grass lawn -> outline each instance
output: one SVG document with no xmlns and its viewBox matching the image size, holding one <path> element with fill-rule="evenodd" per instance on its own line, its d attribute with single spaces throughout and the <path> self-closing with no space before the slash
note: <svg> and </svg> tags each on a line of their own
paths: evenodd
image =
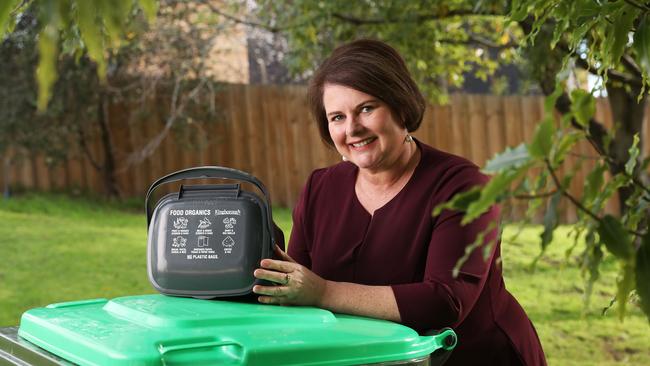
<svg viewBox="0 0 650 366">
<path fill-rule="evenodd" d="M 155 292 L 148 281 L 146 271 L 146 226 L 140 203 L 109 203 L 97 200 L 69 198 L 61 195 L 28 195 L 0 201 L 0 326 L 17 325 L 22 311 L 58 302 L 102 297 L 106 298 Z M 650 365 L 650 326 L 637 307 L 631 306 L 631 312 L 622 324 L 617 318 L 614 309 L 604 316 L 599 315 L 614 295 L 617 263 L 610 257 L 606 258 L 601 283 L 595 287 L 590 309 L 583 309 L 583 282 L 579 271 L 571 263 L 581 251 L 579 247 L 565 260 L 565 251 L 573 243 L 567 238 L 570 227 L 562 228 L 546 254 L 539 262 L 535 272 L 530 272 L 530 263 L 538 252 L 539 227 L 527 227 L 516 241 L 509 240 L 516 229 L 509 226 L 504 229 L 502 249 L 506 285 L 525 308 L 538 330 L 550 365 Z M 274 218 L 287 237 L 291 227 L 290 211 L 283 209 L 274 209 Z"/>
</svg>

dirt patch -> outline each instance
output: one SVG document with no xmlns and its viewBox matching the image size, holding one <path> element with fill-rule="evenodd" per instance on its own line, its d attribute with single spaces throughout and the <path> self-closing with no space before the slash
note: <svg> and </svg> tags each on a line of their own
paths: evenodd
<svg viewBox="0 0 650 366">
<path fill-rule="evenodd" d="M 609 354 L 611 358 L 618 362 L 623 361 L 626 357 L 625 353 L 620 351 L 620 350 L 615 349 L 615 348 L 612 344 L 608 342 L 604 342 L 603 344 L 603 348 L 607 354 Z"/>
<path fill-rule="evenodd" d="M 627 346 L 622 349 L 616 349 L 614 342 L 620 342 L 625 340 L 618 336 L 617 339 L 612 339 L 611 337 L 603 336 L 599 336 L 603 341 L 602 346 L 606 353 L 614 360 L 618 362 L 625 361 L 629 360 L 629 356 L 634 355 L 640 352 L 639 350 L 631 347 Z"/>
</svg>

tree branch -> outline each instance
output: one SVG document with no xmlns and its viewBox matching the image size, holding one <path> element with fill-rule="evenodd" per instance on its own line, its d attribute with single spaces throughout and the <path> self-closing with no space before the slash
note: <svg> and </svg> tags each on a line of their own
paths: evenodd
<svg viewBox="0 0 650 366">
<path fill-rule="evenodd" d="M 606 71 L 606 73 L 608 78 L 612 80 L 618 81 L 625 84 L 636 87 L 641 88 L 643 85 L 642 81 L 638 78 L 632 75 L 611 69 Z M 593 74 L 598 75 L 598 70 L 594 66 L 590 64 L 585 60 L 578 56 L 576 59 L 576 65 L 587 71 L 591 72 Z"/>
<path fill-rule="evenodd" d="M 592 116 L 586 128 L 580 124 L 572 117 L 571 124 L 573 128 L 586 132 L 586 138 L 599 155 L 604 157 L 608 156 L 606 152 L 605 141 L 605 137 L 607 133 L 606 129 L 603 124 L 597 121 Z M 571 105 L 572 103 L 567 93 L 565 91 L 556 101 L 555 108 L 562 114 L 567 114 L 571 113 Z M 541 84 L 545 94 L 550 95 L 553 90 L 545 90 L 549 87 L 542 83 Z"/>
<path fill-rule="evenodd" d="M 303 22 L 295 24 L 291 24 L 284 26 L 279 27 L 266 24 L 259 22 L 252 21 L 240 18 L 228 13 L 224 12 L 220 9 L 211 1 L 199 0 L 200 3 L 209 7 L 211 11 L 235 23 L 244 25 L 256 28 L 260 28 L 268 31 L 272 33 L 279 33 L 279 32 L 299 27 L 309 23 L 318 17 L 308 18 Z"/>
<path fill-rule="evenodd" d="M 519 46 L 519 44 L 514 42 L 510 42 L 502 45 L 500 45 L 489 40 L 470 34 L 469 34 L 467 40 L 441 39 L 437 39 L 436 41 L 443 43 L 455 45 L 478 45 L 493 49 L 502 50 L 502 49 L 515 48 Z"/>
<path fill-rule="evenodd" d="M 28 4 L 30 0 L 24 0 L 19 4 L 16 7 L 10 11 L 10 16 L 15 16 L 22 8 Z"/>
<path fill-rule="evenodd" d="M 568 152 L 567 155 L 575 157 L 582 159 L 593 160 L 600 160 L 603 158 L 600 156 L 591 156 L 589 155 L 576 153 L 572 152 Z"/>
<path fill-rule="evenodd" d="M 621 61 L 624 66 L 629 70 L 634 73 L 635 76 L 640 80 L 643 76 L 641 68 L 639 66 L 629 54 L 624 53 L 622 56 Z"/>
<path fill-rule="evenodd" d="M 92 156 L 86 143 L 86 138 L 83 132 L 83 129 L 79 126 L 78 130 L 77 131 L 79 140 L 79 144 L 82 150 L 82 151 L 87 158 L 90 163 L 96 170 L 100 170 L 102 168 L 101 167 L 97 161 Z"/>
<path fill-rule="evenodd" d="M 580 124 L 573 117 L 571 120 L 572 127 L 585 132 L 585 136 L 596 152 L 606 160 L 610 167 L 610 172 L 614 168 L 626 175 L 625 169 L 621 168 L 625 163 L 619 162 L 607 153 L 606 138 L 608 134 L 606 129 L 603 124 L 591 117 L 586 127 Z M 571 113 L 571 107 L 572 103 L 567 93 L 563 92 L 556 101 L 555 106 L 556 110 L 564 115 Z M 539 80 L 540 86 L 545 95 L 550 95 L 554 92 L 555 86 L 555 77 L 547 77 Z M 533 19 L 529 17 L 519 23 L 524 33 L 528 34 L 531 32 Z M 642 188 L 646 192 L 650 191 L 643 183 L 633 176 L 629 176 L 636 185 Z M 560 44 L 560 51 L 571 54 L 568 46 L 564 44 Z M 553 73 L 556 74 L 557 70 Z"/>
<path fill-rule="evenodd" d="M 515 42 L 511 42 L 504 44 L 499 44 L 475 34 L 469 32 L 468 37 L 472 42 L 486 46 L 486 47 L 496 49 L 515 48 L 519 46 L 519 43 Z"/>
<path fill-rule="evenodd" d="M 576 120 L 572 118 L 571 123 L 573 127 L 586 132 L 586 136 L 589 142 L 600 155 L 605 156 L 605 143 L 606 129 L 602 124 L 591 118 L 586 128 L 579 124 Z M 556 84 L 555 80 L 555 76 L 559 70 L 552 69 L 547 71 L 544 75 L 538 78 L 539 84 L 544 94 L 548 96 L 554 92 Z M 571 101 L 567 93 L 563 92 L 557 99 L 555 105 L 555 109 L 563 115 L 571 113 Z M 526 36 L 532 32 L 534 19 L 530 16 L 518 23 Z M 550 51 L 563 52 L 567 54 L 572 53 L 567 45 L 559 44 L 559 49 Z"/>
<path fill-rule="evenodd" d="M 641 80 L 641 73 L 639 67 L 635 64 L 633 60 L 628 60 L 629 55 L 624 55 L 622 62 L 632 69 L 635 75 L 632 75 L 612 69 L 608 69 L 606 72 L 609 79 L 615 80 L 631 86 L 640 88 L 644 85 Z M 569 46 L 563 42 L 559 42 L 556 47 L 563 52 L 570 55 L 575 56 L 576 64 L 579 67 L 596 75 L 598 74 L 598 69 L 592 65 L 586 60 L 581 58 L 575 51 L 570 50 Z"/>
<path fill-rule="evenodd" d="M 420 23 L 432 20 L 437 20 L 446 19 L 459 16 L 470 17 L 495 16 L 505 16 L 505 13 L 495 12 L 478 13 L 471 9 L 469 10 L 454 10 L 440 13 L 422 14 L 418 14 L 414 16 L 410 16 L 399 18 L 361 18 L 340 13 L 332 13 L 332 17 L 356 25 L 372 25 L 396 23 Z"/>
<path fill-rule="evenodd" d="M 283 28 L 271 26 L 267 24 L 245 20 L 224 12 L 222 11 L 210 1 L 201 1 L 201 3 L 210 7 L 210 10 L 219 15 L 227 19 L 239 24 L 250 26 L 258 28 L 262 28 L 273 33 L 276 33 L 282 30 L 288 28 Z"/>
<path fill-rule="evenodd" d="M 496 12 L 477 13 L 472 10 L 456 10 L 443 13 L 421 14 L 413 16 L 398 18 L 361 18 L 336 12 L 331 14 L 333 18 L 356 25 L 374 25 L 396 23 L 407 23 L 411 22 L 420 23 L 427 21 L 445 19 L 460 16 L 471 17 L 494 16 L 504 16 L 507 14 Z M 224 12 L 209 1 L 200 0 L 200 3 L 209 7 L 211 11 L 227 19 L 236 23 L 258 28 L 264 29 L 273 33 L 277 33 L 286 30 L 298 27 L 312 22 L 315 18 L 308 19 L 300 24 L 293 24 L 280 27 L 244 19 L 235 16 Z"/>
<path fill-rule="evenodd" d="M 549 161 L 547 157 L 544 161 L 556 186 L 556 188 L 560 191 L 562 195 L 569 199 L 574 205 L 587 214 L 595 220 L 602 223 L 602 218 L 601 218 L 583 205 L 581 202 L 574 197 L 563 187 L 558 178 L 554 170 L 550 161 Z"/>
<path fill-rule="evenodd" d="M 544 161 L 547 168 L 557 188 L 561 194 L 571 201 L 574 205 L 598 222 L 602 223 L 603 219 L 583 205 L 581 202 L 574 197 L 563 187 L 558 178 L 553 168 L 551 163 L 548 158 L 545 158 Z M 643 237 L 644 233 L 629 229 L 626 229 L 626 231 L 639 237 Z"/>
<path fill-rule="evenodd" d="M 195 87 L 189 91 L 186 95 L 181 96 L 182 80 L 181 76 L 177 76 L 171 98 L 170 112 L 165 122 L 163 129 L 146 144 L 143 148 L 138 151 L 133 152 L 127 157 L 125 166 L 119 171 L 121 172 L 134 165 L 140 163 L 153 154 L 168 134 L 171 128 L 178 118 L 183 115 L 184 110 L 188 102 L 194 99 L 207 82 L 205 78 L 201 78 Z"/>
<path fill-rule="evenodd" d="M 629 55 L 624 55 L 621 59 L 621 61 L 626 68 L 632 71 L 633 75 L 612 69 L 609 69 L 605 71 L 609 79 L 621 82 L 625 84 L 639 89 L 643 87 L 640 68 Z M 598 75 L 598 69 L 592 65 L 586 60 L 581 58 L 575 51 L 570 49 L 569 45 L 562 41 L 557 43 L 556 48 L 557 49 L 567 55 L 574 56 L 576 61 L 576 65 L 594 74 Z M 533 20 L 530 17 L 518 23 L 526 35 L 531 33 L 533 25 Z M 554 82 L 547 94 L 546 90 L 544 94 L 548 95 L 553 91 L 554 87 Z M 570 102 L 568 104 L 570 107 Z"/>
<path fill-rule="evenodd" d="M 645 4 L 639 4 L 632 0 L 624 0 L 626 3 L 641 10 L 645 12 L 649 12 L 650 11 L 650 7 L 649 7 Z"/>
<path fill-rule="evenodd" d="M 638 187 L 650 195 L 650 187 L 646 186 L 640 179 L 631 175 L 626 172 L 624 167 L 625 163 L 619 162 L 607 153 L 604 143 L 607 132 L 604 126 L 593 118 L 591 118 L 587 127 L 581 126 L 575 119 L 571 119 L 571 123 L 574 128 L 587 132 L 585 135 L 588 141 L 600 156 L 609 164 L 610 168 L 614 167 L 628 178 Z M 562 114 L 566 114 L 570 113 L 571 105 L 570 99 L 566 93 L 564 93 L 557 99 L 555 107 Z M 544 85 L 541 86 L 547 96 L 553 91 L 547 93 L 544 89 Z"/>
<path fill-rule="evenodd" d="M 554 190 L 537 194 L 523 194 L 513 195 L 512 197 L 516 199 L 523 200 L 527 200 L 543 198 L 549 197 L 557 193 L 557 189 Z"/>
</svg>

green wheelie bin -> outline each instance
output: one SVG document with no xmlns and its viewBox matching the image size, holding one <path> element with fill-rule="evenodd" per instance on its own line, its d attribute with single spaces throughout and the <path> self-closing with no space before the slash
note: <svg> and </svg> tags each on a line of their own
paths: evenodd
<svg viewBox="0 0 650 366">
<path fill-rule="evenodd" d="M 411 328 L 388 321 L 333 313 L 322 309 L 307 307 L 275 306 L 233 301 L 205 300 L 157 295 L 143 295 L 116 298 L 111 300 L 100 299 L 53 304 L 43 308 L 30 309 L 23 314 L 19 328 L 5 328 L 0 331 L 0 364 L 27 365 L 31 364 L 126 365 L 328 365 L 359 365 L 372 364 L 395 365 L 439 365 L 456 345 L 456 335 L 450 328 L 432 336 L 421 336 Z"/>
</svg>

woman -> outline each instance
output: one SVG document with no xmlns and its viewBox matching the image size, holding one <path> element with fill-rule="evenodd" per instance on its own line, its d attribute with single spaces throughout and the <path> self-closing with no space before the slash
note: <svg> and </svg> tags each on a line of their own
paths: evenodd
<svg viewBox="0 0 650 366">
<path fill-rule="evenodd" d="M 462 158 L 436 150 L 414 139 L 409 135 L 420 126 L 426 103 L 411 77 L 401 56 L 389 46 L 378 41 L 360 40 L 339 47 L 318 69 L 309 86 L 310 105 L 322 138 L 337 149 L 344 161 L 331 167 L 314 171 L 309 178 L 293 212 L 293 226 L 287 254 L 277 249 L 280 260 L 265 259 L 255 273 L 255 277 L 275 282 L 280 286 L 254 286 L 261 303 L 316 306 L 336 312 L 385 319 L 405 324 L 422 333 L 450 326 L 458 333 L 459 342 L 447 364 L 545 365 L 544 354 L 533 326 L 521 307 L 505 288 L 499 263 L 500 243 L 492 245 L 487 261 L 483 259 L 482 248 L 471 254 L 455 279 L 452 270 L 467 246 L 473 243 L 479 233 L 492 227 L 485 239 L 486 243 L 497 241 L 498 208 L 494 207 L 474 222 L 461 227 L 462 212 L 443 211 L 439 216 L 432 216 L 433 208 L 458 193 L 487 181 L 474 164 Z"/>
</svg>

